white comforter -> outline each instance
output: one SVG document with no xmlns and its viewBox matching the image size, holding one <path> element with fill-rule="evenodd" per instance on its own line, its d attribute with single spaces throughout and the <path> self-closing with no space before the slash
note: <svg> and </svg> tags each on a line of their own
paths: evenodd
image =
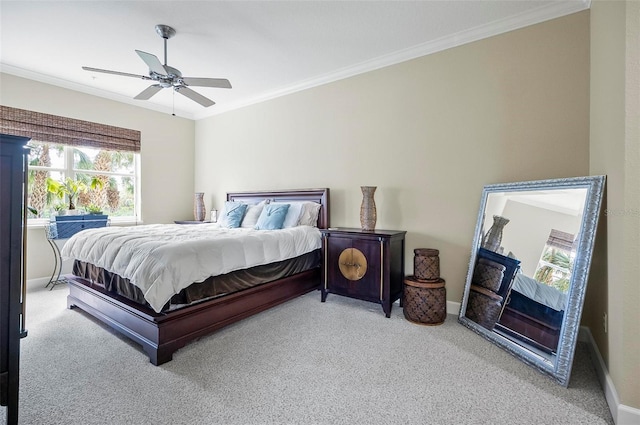
<svg viewBox="0 0 640 425">
<path fill-rule="evenodd" d="M 565 309 L 567 299 L 567 295 L 556 289 L 539 282 L 532 278 L 517 272 L 512 289 L 528 297 L 557 311 L 561 311 Z"/>
<path fill-rule="evenodd" d="M 167 301 L 181 290 L 194 282 L 200 282 L 211 276 L 223 274 L 233 271 L 293 258 L 321 247 L 321 235 L 318 229 L 310 226 L 301 226 L 279 230 L 225 229 L 214 224 L 180 225 L 171 224 L 167 225 L 158 224 L 127 227 L 110 227 L 85 230 L 76 234 L 65 243 L 61 254 L 64 259 L 75 259 L 90 263 L 126 278 L 142 290 L 145 298 L 155 311 L 159 312 Z"/>
</svg>

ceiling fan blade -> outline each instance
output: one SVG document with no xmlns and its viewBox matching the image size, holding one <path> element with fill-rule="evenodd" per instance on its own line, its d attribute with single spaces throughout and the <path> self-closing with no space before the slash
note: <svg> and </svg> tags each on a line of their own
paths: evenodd
<svg viewBox="0 0 640 425">
<path fill-rule="evenodd" d="M 139 78 L 147 80 L 151 79 L 147 76 L 140 75 L 115 71 L 101 69 L 83 66 L 82 69 L 87 71 L 94 72 L 104 73 L 116 75 L 123 76 L 138 78 Z"/>
<path fill-rule="evenodd" d="M 156 84 L 150 86 L 134 97 L 134 99 L 143 100 L 147 100 L 149 99 L 164 87 L 160 86 L 162 85 Z"/>
<path fill-rule="evenodd" d="M 205 107 L 213 106 L 216 103 L 207 98 L 192 90 L 185 86 L 177 86 L 174 90 L 183 95 Z"/>
<path fill-rule="evenodd" d="M 231 84 L 228 79 L 205 78 L 199 78 L 183 77 L 182 79 L 187 85 L 192 86 L 206 87 L 223 88 L 232 88 Z"/>
<path fill-rule="evenodd" d="M 148 66 L 151 71 L 161 75 L 167 75 L 168 73 L 165 68 L 156 56 L 152 54 L 137 50 L 135 50 L 140 57 Z"/>
</svg>

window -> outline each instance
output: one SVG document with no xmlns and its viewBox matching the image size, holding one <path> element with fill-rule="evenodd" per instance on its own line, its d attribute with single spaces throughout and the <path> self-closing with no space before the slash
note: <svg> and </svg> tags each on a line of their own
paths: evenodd
<svg viewBox="0 0 640 425">
<path fill-rule="evenodd" d="M 550 235 L 544 248 L 533 278 L 540 282 L 557 289 L 566 294 L 570 285 L 572 268 L 575 257 L 574 240 L 575 238 L 573 234 L 568 233 L 552 229 Z"/>
<path fill-rule="evenodd" d="M 58 211 L 69 207 L 69 199 L 67 195 L 61 197 L 53 191 L 56 182 L 65 183 L 69 178 L 79 188 L 78 193 L 73 200 L 76 208 L 80 210 L 97 209 L 117 220 L 135 220 L 139 215 L 138 194 L 139 154 L 134 152 L 109 150 L 100 148 L 44 143 L 32 140 L 29 144 L 32 148 L 29 155 L 29 178 L 28 182 L 29 204 L 38 214 L 30 213 L 32 219 L 47 219 Z"/>
<path fill-rule="evenodd" d="M 30 212 L 30 222 L 46 219 L 66 205 L 94 211 L 101 210 L 119 221 L 137 220 L 140 215 L 139 198 L 140 149 L 141 137 L 140 131 L 0 105 L 0 133 L 30 137 L 32 149 L 29 156 L 29 176 L 28 189 Z"/>
</svg>

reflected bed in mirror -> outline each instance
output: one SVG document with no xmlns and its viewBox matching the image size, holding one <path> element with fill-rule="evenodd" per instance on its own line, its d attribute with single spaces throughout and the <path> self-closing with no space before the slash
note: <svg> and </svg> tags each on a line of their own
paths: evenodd
<svg viewBox="0 0 640 425">
<path fill-rule="evenodd" d="M 459 319 L 461 323 L 557 381 L 560 385 L 568 386 L 578 332 L 605 180 L 604 176 L 584 177 L 488 185 L 483 191 Z"/>
</svg>

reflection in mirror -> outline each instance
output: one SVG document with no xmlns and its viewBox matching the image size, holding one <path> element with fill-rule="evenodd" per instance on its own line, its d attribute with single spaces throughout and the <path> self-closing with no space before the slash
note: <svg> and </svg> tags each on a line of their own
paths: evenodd
<svg viewBox="0 0 640 425">
<path fill-rule="evenodd" d="M 564 385 L 568 384 L 576 341 L 604 183 L 604 176 L 490 185 L 484 188 L 472 250 L 470 265 L 459 320 L 463 324 L 545 373 Z"/>
</svg>

